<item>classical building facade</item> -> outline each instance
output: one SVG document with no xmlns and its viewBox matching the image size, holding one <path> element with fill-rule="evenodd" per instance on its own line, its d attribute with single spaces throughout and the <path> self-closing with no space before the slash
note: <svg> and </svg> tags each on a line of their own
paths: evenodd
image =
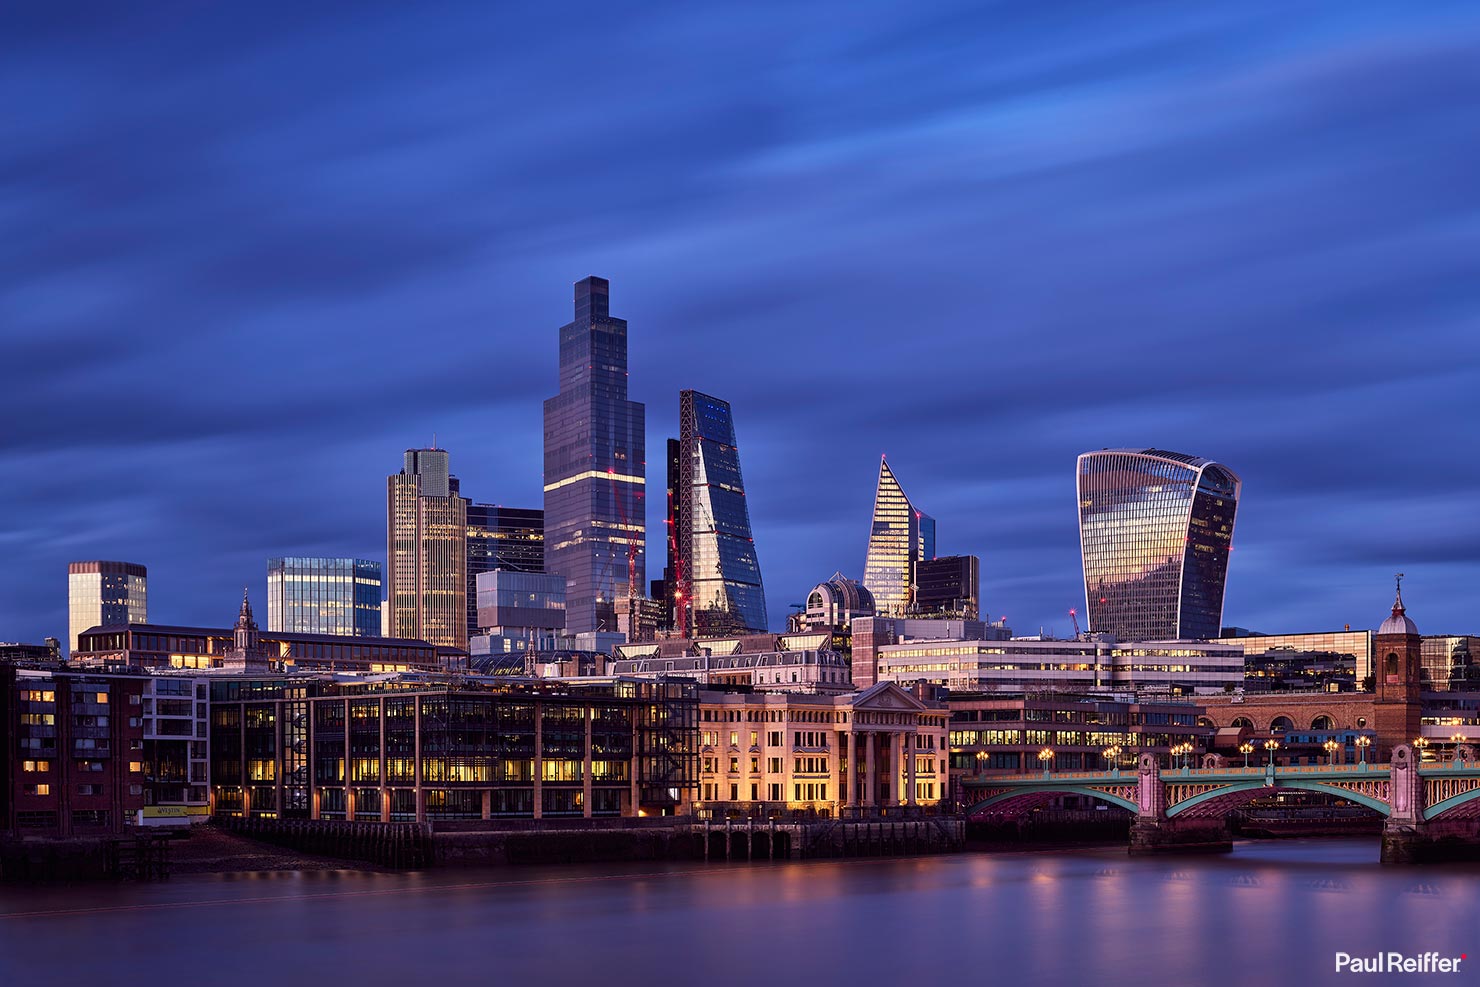
<svg viewBox="0 0 1480 987">
<path fill-rule="evenodd" d="M 936 806 L 946 798 L 948 789 L 947 710 L 942 703 L 922 699 L 895 685 L 882 683 L 862 692 L 833 696 L 780 693 L 702 692 L 699 698 L 700 718 L 699 811 L 716 816 L 802 810 L 828 816 L 866 814 L 901 806 Z"/>
</svg>

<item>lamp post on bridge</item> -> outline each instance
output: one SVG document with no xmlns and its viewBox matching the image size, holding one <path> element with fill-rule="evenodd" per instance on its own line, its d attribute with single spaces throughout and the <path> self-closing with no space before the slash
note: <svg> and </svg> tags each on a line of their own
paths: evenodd
<svg viewBox="0 0 1480 987">
<path fill-rule="evenodd" d="M 1367 748 L 1371 746 L 1373 740 L 1370 736 L 1363 735 L 1356 738 L 1355 743 L 1359 751 L 1360 757 L 1360 763 L 1364 768 L 1366 764 L 1366 754 Z"/>
<path fill-rule="evenodd" d="M 1454 755 L 1453 759 L 1457 767 L 1464 767 L 1464 761 L 1462 756 L 1461 745 L 1466 739 L 1464 733 L 1457 732 L 1450 737 L 1451 741 L 1454 745 Z"/>
<path fill-rule="evenodd" d="M 1054 758 L 1054 751 L 1049 747 L 1044 747 L 1038 752 L 1037 756 L 1043 766 L 1044 777 L 1048 777 L 1050 774 L 1049 762 Z"/>
<path fill-rule="evenodd" d="M 1429 741 L 1423 737 L 1414 738 L 1412 745 L 1415 751 L 1415 762 L 1421 764 L 1427 747 L 1429 746 Z"/>
<path fill-rule="evenodd" d="M 1333 739 L 1328 739 L 1322 746 L 1327 751 L 1330 765 L 1334 767 L 1336 752 L 1341 745 Z"/>
<path fill-rule="evenodd" d="M 1263 747 L 1268 753 L 1268 766 L 1272 771 L 1274 764 L 1274 755 L 1280 746 L 1280 742 L 1274 739 L 1270 739 L 1264 742 Z"/>
<path fill-rule="evenodd" d="M 1244 756 L 1244 766 L 1246 769 L 1250 767 L 1249 762 L 1249 756 L 1255 749 L 1252 743 L 1245 741 L 1239 745 L 1238 749 Z"/>
<path fill-rule="evenodd" d="M 1112 745 L 1102 750 L 1102 756 L 1106 761 L 1109 768 L 1112 772 L 1118 774 L 1119 768 L 1119 758 L 1122 752 L 1122 748 L 1117 745 Z"/>
</svg>

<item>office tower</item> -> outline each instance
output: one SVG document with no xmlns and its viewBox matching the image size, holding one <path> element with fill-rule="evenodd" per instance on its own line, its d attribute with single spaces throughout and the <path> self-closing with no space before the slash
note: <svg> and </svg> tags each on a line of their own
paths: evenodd
<svg viewBox="0 0 1480 987">
<path fill-rule="evenodd" d="M 269 559 L 267 573 L 268 631 L 367 637 L 380 635 L 382 586 L 381 565 L 377 561 L 349 558 L 280 557 Z"/>
<path fill-rule="evenodd" d="M 479 631 L 477 575 L 496 570 L 523 573 L 543 573 L 544 551 L 544 526 L 542 510 L 513 508 L 484 504 L 468 504 L 467 509 L 467 541 L 466 546 L 468 589 L 468 612 L 469 636 L 476 635 Z"/>
<path fill-rule="evenodd" d="M 563 576 L 567 582 L 567 630 L 573 634 L 616 631 L 614 599 L 640 596 L 645 583 L 645 406 L 627 399 L 627 322 L 609 315 L 609 283 L 603 278 L 589 277 L 575 284 L 575 319 L 559 330 L 559 393 L 544 402 L 544 473 L 545 571 Z"/>
<path fill-rule="evenodd" d="M 922 560 L 917 566 L 916 612 L 920 615 L 956 617 L 972 620 L 979 620 L 979 558 L 973 555 L 940 557 Z"/>
<path fill-rule="evenodd" d="M 1077 461 L 1080 530 L 1089 630 L 1133 641 L 1216 638 L 1220 635 L 1226 573 L 1241 480 L 1228 467 L 1198 457 L 1161 450 L 1110 449 L 1082 454 Z"/>
<path fill-rule="evenodd" d="M 677 592 L 680 630 L 694 638 L 767 630 L 767 613 L 737 449 L 731 407 L 727 402 L 690 389 L 680 392 L 680 428 L 677 495 Z"/>
<path fill-rule="evenodd" d="M 114 561 L 83 561 L 68 564 L 69 627 L 68 650 L 77 650 L 80 633 L 96 626 L 147 622 L 147 571 L 144 565 Z"/>
<path fill-rule="evenodd" d="M 450 474 L 448 452 L 437 449 L 406 450 L 402 472 L 388 477 L 388 540 L 386 586 L 390 609 L 390 637 L 423 640 L 433 644 L 466 650 L 468 642 L 467 565 L 466 561 L 467 501 L 459 495 L 458 479 Z"/>
<path fill-rule="evenodd" d="M 652 580 L 650 597 L 661 606 L 660 631 L 671 631 L 679 628 L 678 606 L 682 599 L 677 596 L 678 578 L 677 571 L 678 515 L 680 476 L 680 456 L 681 444 L 678 439 L 670 438 L 666 440 L 666 509 L 664 535 L 666 551 L 666 560 L 662 580 Z"/>
<path fill-rule="evenodd" d="M 935 521 L 911 503 L 885 459 L 881 457 L 872 524 L 865 565 L 863 584 L 873 595 L 879 616 L 905 616 L 913 606 L 917 563 L 933 556 L 935 545 Z"/>
</svg>

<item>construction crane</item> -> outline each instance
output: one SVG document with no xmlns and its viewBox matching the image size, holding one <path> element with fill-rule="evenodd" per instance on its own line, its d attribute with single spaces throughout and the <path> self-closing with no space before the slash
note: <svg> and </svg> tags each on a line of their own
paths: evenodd
<svg viewBox="0 0 1480 987">
<path fill-rule="evenodd" d="M 1067 613 L 1071 618 L 1074 630 L 1075 640 L 1079 640 L 1082 636 L 1082 632 L 1078 623 L 1077 616 L 1077 608 L 1070 608 Z"/>
</svg>

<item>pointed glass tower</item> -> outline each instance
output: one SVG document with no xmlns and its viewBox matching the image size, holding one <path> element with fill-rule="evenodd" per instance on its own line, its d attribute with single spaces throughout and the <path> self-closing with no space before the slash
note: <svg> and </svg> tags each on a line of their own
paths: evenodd
<svg viewBox="0 0 1480 987">
<path fill-rule="evenodd" d="M 680 421 L 677 538 L 681 628 L 692 637 L 708 637 L 767 630 L 767 613 L 737 449 L 730 403 L 690 389 L 680 393 Z"/>
<path fill-rule="evenodd" d="M 935 521 L 912 505 L 885 459 L 881 458 L 872 523 L 862 584 L 873 596 L 880 616 L 903 616 L 910 611 L 913 600 L 916 563 L 934 556 L 935 547 Z"/>
</svg>

